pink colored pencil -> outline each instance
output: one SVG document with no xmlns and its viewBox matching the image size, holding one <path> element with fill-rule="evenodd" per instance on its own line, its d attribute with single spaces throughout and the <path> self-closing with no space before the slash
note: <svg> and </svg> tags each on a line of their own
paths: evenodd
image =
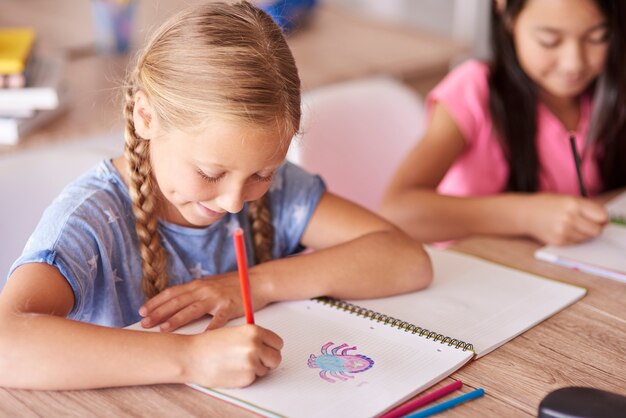
<svg viewBox="0 0 626 418">
<path fill-rule="evenodd" d="M 458 380 L 451 383 L 433 392 L 406 403 L 382 415 L 380 418 L 398 418 L 410 413 L 425 405 L 438 399 L 452 392 L 461 388 L 463 384 L 462 381 Z"/>
<path fill-rule="evenodd" d="M 234 243 L 241 288 L 244 310 L 247 324 L 254 324 L 254 319 L 251 298 L 249 281 L 247 260 L 244 241 L 243 231 L 240 227 L 233 232 Z"/>
</svg>

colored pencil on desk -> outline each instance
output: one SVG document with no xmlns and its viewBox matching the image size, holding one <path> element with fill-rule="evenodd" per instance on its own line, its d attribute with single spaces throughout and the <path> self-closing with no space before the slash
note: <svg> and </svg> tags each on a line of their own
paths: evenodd
<svg viewBox="0 0 626 418">
<path fill-rule="evenodd" d="M 243 230 L 239 228 L 234 231 L 233 235 L 236 257 L 240 281 L 244 310 L 247 324 L 254 324 L 254 319 L 251 298 L 249 281 L 247 260 L 243 235 Z"/>
<path fill-rule="evenodd" d="M 406 418 L 422 418 L 429 417 L 436 414 L 447 410 L 466 402 L 471 400 L 476 399 L 484 395 L 484 389 L 480 388 L 470 392 L 466 393 L 457 397 L 444 402 L 440 403 L 428 408 L 406 416 Z"/>
<path fill-rule="evenodd" d="M 576 170 L 578 179 L 580 194 L 584 197 L 588 197 L 588 195 L 583 181 L 581 167 L 581 162 L 579 153 L 578 153 L 575 141 L 575 135 L 570 133 L 570 143 L 575 165 Z"/>
<path fill-rule="evenodd" d="M 451 383 L 435 391 L 408 402 L 382 415 L 380 418 L 398 418 L 415 411 L 419 408 L 436 400 L 441 398 L 450 393 L 461 388 L 463 384 L 462 381 L 458 380 Z"/>
</svg>

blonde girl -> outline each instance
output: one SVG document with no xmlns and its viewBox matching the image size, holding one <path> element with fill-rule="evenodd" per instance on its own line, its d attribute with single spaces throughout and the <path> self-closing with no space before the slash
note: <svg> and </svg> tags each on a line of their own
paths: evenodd
<svg viewBox="0 0 626 418">
<path fill-rule="evenodd" d="M 300 124 L 300 84 L 294 60 L 280 31 L 270 17 L 247 2 L 213 3 L 192 7 L 171 18 L 159 28 L 139 55 L 125 90 L 126 147 L 123 157 L 104 161 L 68 186 L 48 209 L 12 270 L 0 297 L 0 386 L 36 389 L 72 389 L 174 382 L 190 382 L 212 387 L 241 387 L 279 366 L 282 341 L 278 335 L 257 325 L 222 327 L 228 320 L 243 315 L 231 235 L 235 228 L 243 228 L 253 244 L 247 250 L 253 257 L 250 278 L 255 309 L 274 302 L 328 295 L 340 298 L 369 298 L 416 290 L 427 285 L 431 277 L 430 263 L 422 248 L 387 222 L 365 210 L 325 191 L 323 181 L 284 161 L 287 149 Z M 168 332 L 149 333 L 120 329 L 141 319 L 144 327 L 160 326 L 162 331 L 170 331 L 206 314 L 213 315 L 208 332 L 188 337 Z M 306 246 L 317 251 L 289 258 Z"/>
</svg>

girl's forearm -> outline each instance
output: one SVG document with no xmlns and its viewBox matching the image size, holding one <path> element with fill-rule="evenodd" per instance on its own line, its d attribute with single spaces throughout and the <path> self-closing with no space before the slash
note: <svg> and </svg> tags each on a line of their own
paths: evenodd
<svg viewBox="0 0 626 418">
<path fill-rule="evenodd" d="M 266 301 L 273 302 L 283 300 L 303 299 L 325 295 L 340 298 L 367 298 L 380 297 L 417 290 L 426 287 L 432 279 L 432 272 L 429 258 L 421 246 L 396 229 L 385 231 L 377 231 L 339 245 L 305 254 L 264 263 L 251 269 L 251 281 L 254 291 L 262 292 Z"/>
<path fill-rule="evenodd" d="M 385 217 L 398 225 L 414 238 L 423 242 L 433 242 L 457 239 L 476 234 L 483 234 L 507 236 L 525 235 L 527 231 L 525 227 L 525 216 L 523 205 L 528 196 L 520 193 L 510 193 L 484 197 L 457 197 L 441 195 L 432 190 L 416 189 L 397 196 L 384 202 L 380 212 Z"/>
<path fill-rule="evenodd" d="M 96 326 L 49 315 L 8 313 L 0 316 L 0 386 L 33 389 L 56 390 L 82 389 L 131 385 L 186 382 L 186 348 L 190 337 L 180 335 L 126 330 Z"/>
</svg>

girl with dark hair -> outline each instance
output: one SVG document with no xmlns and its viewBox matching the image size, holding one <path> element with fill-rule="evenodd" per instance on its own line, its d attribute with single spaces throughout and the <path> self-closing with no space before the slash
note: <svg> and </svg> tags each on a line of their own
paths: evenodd
<svg viewBox="0 0 626 418">
<path fill-rule="evenodd" d="M 428 96 L 429 121 L 425 135 L 402 164 L 386 194 L 381 212 L 415 237 L 424 241 L 442 241 L 474 234 L 490 234 L 506 236 L 529 236 L 543 243 L 566 244 L 584 241 L 598 235 L 609 220 L 603 205 L 582 195 L 570 142 L 572 135 L 580 158 L 580 170 L 583 186 L 591 197 L 626 185 L 626 35 L 623 24 L 626 20 L 626 3 L 620 0 L 496 0 L 492 7 L 492 35 L 493 59 L 489 64 L 472 60 L 455 68 Z"/>
</svg>

